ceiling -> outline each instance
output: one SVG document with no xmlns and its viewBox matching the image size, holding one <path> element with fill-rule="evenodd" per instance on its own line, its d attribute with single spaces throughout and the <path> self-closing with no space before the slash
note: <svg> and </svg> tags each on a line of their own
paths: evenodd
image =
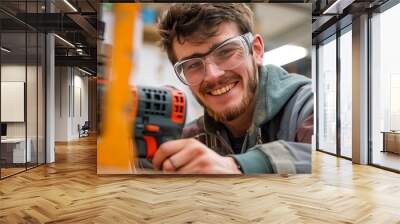
<svg viewBox="0 0 400 224">
<path fill-rule="evenodd" d="M 62 0 L 47 0 L 47 9 L 45 0 L 32 1 L 20 0 L 0 0 L 0 28 L 2 32 L 2 45 L 13 50 L 13 53 L 8 54 L 10 60 L 12 55 L 21 57 L 26 54 L 25 47 L 25 33 L 25 29 L 31 27 L 31 30 L 54 32 L 83 50 L 85 58 L 80 58 L 77 52 L 60 39 L 55 38 L 56 54 L 59 64 L 66 64 L 70 61 L 79 62 L 90 58 L 90 63 L 96 62 L 97 39 L 102 28 L 97 26 L 102 24 L 97 20 L 98 0 L 68 0 L 71 5 L 79 11 L 77 13 Z M 274 2 L 274 4 L 250 4 L 255 13 L 255 26 L 256 32 L 261 34 L 265 41 L 265 50 L 267 51 L 286 44 L 294 44 L 309 49 L 311 45 L 311 39 L 321 35 L 338 20 L 348 14 L 354 15 L 361 11 L 381 5 L 388 0 L 327 0 L 283 1 L 275 0 L 266 2 Z M 341 14 L 324 14 L 322 13 L 336 1 L 346 2 L 342 5 Z M 36 43 L 33 36 L 27 36 L 28 46 L 27 50 L 28 55 L 36 53 Z M 148 4 L 160 11 L 165 4 L 154 4 Z M 96 70 L 97 64 L 92 64 L 91 69 Z M 291 2 L 290 4 L 280 3 L 275 2 Z M 52 14 L 46 13 L 52 8 Z M 292 2 L 303 2 L 297 4 Z M 89 64 L 86 60 L 85 65 Z"/>
<path fill-rule="evenodd" d="M 255 26 L 256 32 L 260 33 L 264 37 L 265 43 L 265 50 L 267 51 L 286 44 L 294 44 L 309 49 L 311 46 L 311 4 L 302 3 L 278 4 L 256 4 L 252 7 L 255 12 Z"/>
<path fill-rule="evenodd" d="M 338 30 L 342 29 L 351 23 L 354 17 L 356 17 L 363 13 L 372 12 L 377 8 L 389 1 L 387 0 L 312 0 L 313 3 L 312 16 L 313 14 L 312 33 L 313 44 L 317 44 L 323 40 L 334 34 Z"/>
<path fill-rule="evenodd" d="M 37 47 L 36 35 L 46 32 L 54 33 L 71 43 L 75 45 L 74 49 L 59 38 L 55 38 L 55 43 L 56 65 L 68 65 L 84 67 L 91 71 L 96 71 L 97 67 L 96 60 L 97 54 L 96 50 L 97 46 L 97 0 L 67 0 L 77 11 L 76 11 L 62 0 L 47 0 L 47 6 L 45 0 L 36 0 L 32 1 L 20 0 L 0 0 L 0 28 L 2 32 L 2 45 L 12 50 L 7 55 L 8 60 L 11 61 L 23 63 L 26 55 L 31 58 L 36 56 L 36 52 L 41 50 L 44 44 L 39 44 L 39 50 Z M 1 55 L 6 55 L 3 51 Z"/>
</svg>

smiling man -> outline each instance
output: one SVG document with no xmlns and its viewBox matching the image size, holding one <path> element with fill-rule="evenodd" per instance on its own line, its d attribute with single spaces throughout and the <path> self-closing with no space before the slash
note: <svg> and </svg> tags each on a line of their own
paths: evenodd
<svg viewBox="0 0 400 224">
<path fill-rule="evenodd" d="M 174 4 L 163 14 L 159 22 L 162 48 L 166 51 L 178 78 L 191 89 L 192 93 L 205 110 L 204 115 L 184 128 L 182 139 L 170 141 L 162 144 L 153 159 L 154 169 L 161 169 L 168 172 L 185 173 L 251 174 L 256 173 L 311 173 L 311 148 L 310 144 L 313 127 L 313 97 L 310 80 L 304 76 L 288 73 L 279 67 L 263 65 L 264 44 L 261 35 L 253 33 L 253 13 L 245 4 L 219 4 L 204 3 L 200 4 Z"/>
</svg>

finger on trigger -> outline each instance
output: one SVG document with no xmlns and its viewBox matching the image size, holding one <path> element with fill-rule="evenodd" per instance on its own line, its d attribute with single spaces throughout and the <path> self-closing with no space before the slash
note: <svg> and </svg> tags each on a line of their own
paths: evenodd
<svg viewBox="0 0 400 224">
<path fill-rule="evenodd" d="M 172 155 L 179 151 L 183 148 L 184 144 L 182 141 L 183 140 L 173 140 L 164 143 L 160 145 L 158 149 L 153 158 L 153 166 L 154 168 L 159 170 L 163 162 Z"/>
</svg>

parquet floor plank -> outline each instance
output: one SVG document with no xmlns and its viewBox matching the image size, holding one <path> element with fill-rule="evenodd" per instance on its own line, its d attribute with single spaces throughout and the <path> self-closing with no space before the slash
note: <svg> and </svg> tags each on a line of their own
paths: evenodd
<svg viewBox="0 0 400 224">
<path fill-rule="evenodd" d="M 0 181 L 0 223 L 165 223 L 316 223 L 400 223 L 400 175 L 372 167 L 353 164 L 349 161 L 318 152 L 313 152 L 313 173 L 309 175 L 281 176 L 276 175 L 262 176 L 224 177 L 195 176 L 183 177 L 171 176 L 154 178 L 150 176 L 97 176 L 96 171 L 96 138 L 91 137 L 64 144 L 56 144 L 56 163 L 42 166 Z"/>
</svg>

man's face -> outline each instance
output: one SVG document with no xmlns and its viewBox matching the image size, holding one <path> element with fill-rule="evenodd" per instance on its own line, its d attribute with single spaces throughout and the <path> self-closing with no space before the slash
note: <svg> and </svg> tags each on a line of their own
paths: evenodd
<svg viewBox="0 0 400 224">
<path fill-rule="evenodd" d="M 233 120 L 245 112 L 250 106 L 255 97 L 258 81 L 258 74 L 257 65 L 259 61 L 254 59 L 252 55 L 249 55 L 236 67 L 230 70 L 221 70 L 218 66 L 213 63 L 206 63 L 205 75 L 201 83 L 189 86 L 196 99 L 204 106 L 208 114 L 218 121 L 223 122 Z M 235 37 L 240 35 L 239 29 L 235 23 L 222 23 L 218 28 L 217 35 L 199 43 L 196 39 L 192 41 L 188 37 L 183 43 L 179 43 L 176 39 L 173 43 L 173 49 L 179 62 L 183 58 L 196 54 L 203 54 L 209 52 L 213 45 L 220 43 L 230 38 Z"/>
</svg>

